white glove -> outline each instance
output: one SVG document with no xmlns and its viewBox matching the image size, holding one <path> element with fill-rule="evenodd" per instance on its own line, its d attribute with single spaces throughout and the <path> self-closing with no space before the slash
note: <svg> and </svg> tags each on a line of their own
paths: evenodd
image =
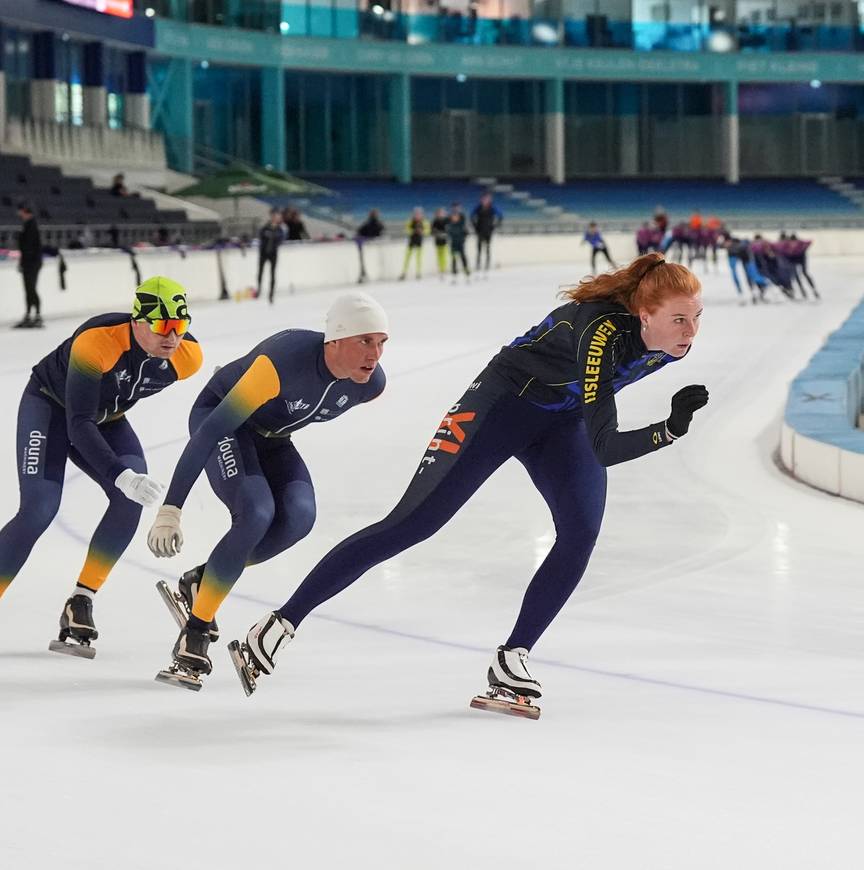
<svg viewBox="0 0 864 870">
<path fill-rule="evenodd" d="M 163 505 L 160 509 L 148 535 L 148 545 L 152 553 L 157 557 L 171 557 L 180 553 L 183 543 L 183 537 L 180 527 L 181 509 L 170 505 Z"/>
<path fill-rule="evenodd" d="M 119 474 L 115 481 L 115 485 L 130 500 L 146 507 L 150 507 L 158 501 L 164 489 L 163 485 L 147 475 L 137 473 L 128 468 Z"/>
</svg>

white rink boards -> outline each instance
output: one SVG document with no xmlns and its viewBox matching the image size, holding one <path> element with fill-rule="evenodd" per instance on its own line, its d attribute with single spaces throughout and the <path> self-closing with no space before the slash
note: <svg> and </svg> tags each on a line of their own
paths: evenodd
<svg viewBox="0 0 864 870">
<path fill-rule="evenodd" d="M 665 418 L 671 393 L 689 383 L 706 383 L 712 396 L 684 439 L 655 455 L 610 469 L 608 510 L 593 562 L 571 601 L 534 650 L 531 667 L 545 689 L 539 722 L 469 711 L 470 698 L 483 688 L 491 651 L 507 637 L 529 577 L 552 543 L 552 522 L 521 466 L 509 462 L 438 536 L 378 568 L 308 619 L 253 698 L 246 699 L 224 648 L 270 607 L 279 605 L 332 544 L 385 514 L 396 502 L 442 416 L 497 349 L 552 310 L 557 285 L 577 280 L 585 264 L 513 269 L 467 287 L 430 280 L 367 287 L 390 312 L 393 333 L 382 361 L 390 382 L 383 397 L 331 424 L 306 428 L 294 438 L 316 484 L 319 522 L 296 548 L 245 573 L 218 615 L 224 638 L 211 651 L 215 669 L 198 695 L 155 684 L 153 677 L 168 661 L 177 630 L 153 585 L 203 561 L 229 520 L 202 478 L 184 508 L 185 553 L 171 563 L 151 558 L 144 539 L 154 512 L 145 512 L 138 536 L 94 603 L 99 637 L 93 662 L 54 655 L 46 650 L 105 500 L 98 488 L 70 466 L 60 515 L 0 604 L 0 866 L 30 870 L 239 870 L 244 867 L 491 868 L 517 862 L 531 867 L 660 870 L 860 867 L 860 794 L 864 771 L 864 587 L 862 583 L 864 508 L 808 489 L 784 476 L 773 463 L 787 384 L 859 298 L 864 261 L 814 257 L 812 266 L 824 303 L 738 308 L 727 272 L 706 276 L 704 326 L 690 357 L 629 388 L 618 397 L 622 429 Z M 336 291 L 261 300 L 196 307 L 192 329 L 205 351 L 205 372 L 237 356 L 278 327 L 317 327 Z M 0 435 L 0 523 L 16 510 L 13 417 L 30 365 L 69 334 L 78 321 L 64 321 L 39 332 L 8 332 L 0 345 L 0 387 L 5 413 Z M 167 482 L 183 443 L 188 408 L 205 381 L 204 375 L 141 403 L 130 414 L 155 476 Z"/>
</svg>

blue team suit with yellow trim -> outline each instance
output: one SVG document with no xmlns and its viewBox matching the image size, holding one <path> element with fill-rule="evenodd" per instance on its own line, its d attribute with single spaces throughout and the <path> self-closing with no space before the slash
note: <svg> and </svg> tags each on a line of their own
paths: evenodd
<svg viewBox="0 0 864 870">
<path fill-rule="evenodd" d="M 677 359 L 664 353 L 648 351 L 640 336 L 639 320 L 620 305 L 606 302 L 568 303 L 555 310 L 542 322 L 501 350 L 443 418 L 403 498 L 386 518 L 339 543 L 313 570 L 278 613 L 296 628 L 310 611 L 345 588 L 372 567 L 436 533 L 501 464 L 513 456 L 522 463 L 552 512 L 557 540 L 531 581 L 507 646 L 530 649 L 575 589 L 587 565 L 603 518 L 606 490 L 606 466 L 633 459 L 666 446 L 665 420 L 639 430 L 618 432 L 614 393 Z"/>
<path fill-rule="evenodd" d="M 190 439 L 175 470 L 164 504 L 181 508 L 201 470 L 205 469 L 213 490 L 231 513 L 232 526 L 209 556 L 192 615 L 208 623 L 214 619 L 217 609 L 247 565 L 261 563 L 290 547 L 310 532 L 316 516 L 314 491 L 308 469 L 291 441 L 291 434 L 311 424 L 336 419 L 352 407 L 375 399 L 383 390 L 387 379 L 378 365 L 367 384 L 335 378 L 325 365 L 323 333 L 304 330 L 285 330 L 266 339 L 244 356 L 217 370 L 196 401 L 189 416 Z"/>
<path fill-rule="evenodd" d="M 20 402 L 17 427 L 17 452 L 20 506 L 12 520 L 0 532 L 0 596 L 25 563 L 37 540 L 48 527 L 59 509 L 67 458 L 102 487 L 110 503 L 93 536 L 78 583 L 92 590 L 98 590 L 135 534 L 142 506 L 130 501 L 113 483 L 126 467 L 138 473 L 147 472 L 143 449 L 124 413 L 136 403 L 197 372 L 203 360 L 197 341 L 188 332 L 169 361 L 150 356 L 134 341 L 129 314 L 100 315 L 86 321 L 65 341 L 35 366 Z"/>
</svg>

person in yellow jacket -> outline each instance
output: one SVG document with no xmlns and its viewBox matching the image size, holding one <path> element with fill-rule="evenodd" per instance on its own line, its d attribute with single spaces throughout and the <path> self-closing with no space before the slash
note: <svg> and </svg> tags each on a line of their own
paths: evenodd
<svg viewBox="0 0 864 870">
<path fill-rule="evenodd" d="M 424 218 L 424 210 L 420 207 L 415 207 L 410 218 L 406 223 L 407 245 L 403 267 L 399 280 L 405 280 L 412 256 L 416 256 L 416 276 L 419 280 L 422 276 L 422 249 L 424 237 L 430 234 L 429 222 Z"/>
</svg>

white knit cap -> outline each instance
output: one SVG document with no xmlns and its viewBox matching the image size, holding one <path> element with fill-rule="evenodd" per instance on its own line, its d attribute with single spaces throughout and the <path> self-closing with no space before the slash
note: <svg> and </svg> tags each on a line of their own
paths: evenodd
<svg viewBox="0 0 864 870">
<path fill-rule="evenodd" d="M 327 312 L 325 323 L 324 342 L 348 337 L 373 333 L 382 333 L 389 334 L 389 325 L 387 315 L 378 302 L 366 294 L 356 291 L 338 297 Z"/>
</svg>

